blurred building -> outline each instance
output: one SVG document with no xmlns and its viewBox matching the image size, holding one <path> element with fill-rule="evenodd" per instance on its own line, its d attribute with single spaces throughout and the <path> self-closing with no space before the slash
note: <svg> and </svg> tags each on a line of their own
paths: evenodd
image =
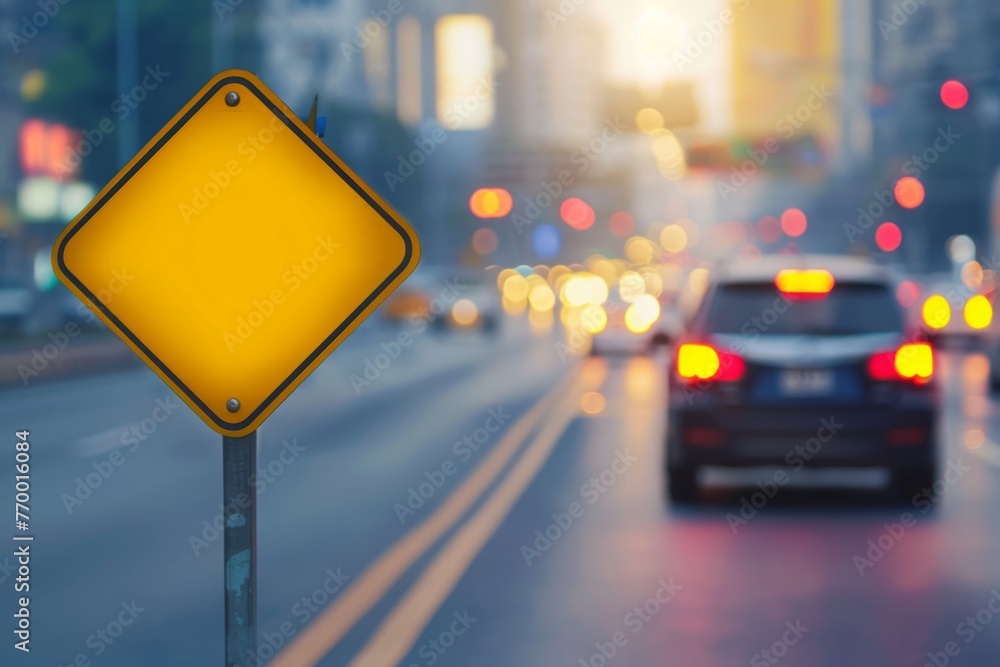
<svg viewBox="0 0 1000 667">
<path fill-rule="evenodd" d="M 873 86 L 869 100 L 875 120 L 875 148 L 879 183 L 885 188 L 904 175 L 915 176 L 925 185 L 926 199 L 917 210 L 893 212 L 904 227 L 904 247 L 909 264 L 918 269 L 944 269 L 949 264 L 944 251 L 947 239 L 956 234 L 967 233 L 983 248 L 989 244 L 989 209 L 992 178 L 1000 159 L 1000 76 L 1000 45 L 995 38 L 1000 24 L 1000 5 L 993 0 L 929 0 L 913 4 L 889 0 L 873 0 L 871 21 L 874 59 Z M 947 108 L 940 95 L 943 83 L 956 79 L 969 89 L 968 103 L 958 109 Z M 956 138 L 947 145 L 938 140 L 942 132 Z"/>
<path fill-rule="evenodd" d="M 752 151 L 771 139 L 782 146 L 773 163 L 797 170 L 819 167 L 837 167 L 846 159 L 843 154 L 844 118 L 842 103 L 845 85 L 843 21 L 838 0 L 817 0 L 810 2 L 795 0 L 758 0 L 743 9 L 742 3 L 732 2 L 732 113 L 734 134 Z"/>
</svg>

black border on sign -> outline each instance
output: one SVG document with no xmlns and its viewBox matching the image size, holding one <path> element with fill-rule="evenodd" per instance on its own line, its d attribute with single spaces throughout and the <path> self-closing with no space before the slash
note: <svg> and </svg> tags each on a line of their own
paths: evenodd
<svg viewBox="0 0 1000 667">
<path fill-rule="evenodd" d="M 63 238 L 57 249 L 57 259 L 60 269 L 89 300 L 93 305 L 107 316 L 149 360 L 211 418 L 221 429 L 235 431 L 246 428 L 270 406 L 287 387 L 304 373 L 306 369 L 332 345 L 340 335 L 358 319 L 366 308 L 385 291 L 404 270 L 413 256 L 413 243 L 409 236 L 393 217 L 335 162 L 321 150 L 315 140 L 303 132 L 249 80 L 241 76 L 231 76 L 219 81 L 198 100 L 114 185 L 74 226 Z M 176 133 L 198 111 L 222 88 L 234 84 L 241 84 L 249 90 L 308 146 L 387 222 L 403 239 L 405 247 L 403 261 L 319 346 L 245 419 L 237 423 L 223 421 L 141 342 L 106 305 L 72 274 L 65 263 L 64 252 L 71 239 Z"/>
</svg>

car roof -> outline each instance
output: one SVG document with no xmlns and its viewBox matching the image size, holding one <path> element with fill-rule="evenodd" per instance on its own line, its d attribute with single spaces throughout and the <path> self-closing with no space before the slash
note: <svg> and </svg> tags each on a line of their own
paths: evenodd
<svg viewBox="0 0 1000 667">
<path fill-rule="evenodd" d="M 740 259 L 718 266 L 713 278 L 714 282 L 728 284 L 772 282 L 779 271 L 787 269 L 823 269 L 829 271 L 837 282 L 874 283 L 891 281 L 891 274 L 886 268 L 872 261 L 863 258 L 840 255 L 783 253 L 767 255 L 753 259 Z"/>
</svg>

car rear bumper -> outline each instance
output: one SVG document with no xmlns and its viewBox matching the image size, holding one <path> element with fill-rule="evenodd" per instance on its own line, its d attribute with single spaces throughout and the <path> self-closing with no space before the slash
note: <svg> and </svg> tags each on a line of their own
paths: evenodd
<svg viewBox="0 0 1000 667">
<path fill-rule="evenodd" d="M 671 465 L 703 465 L 733 467 L 772 465 L 795 467 L 923 467 L 933 464 L 935 455 L 936 410 L 928 400 L 925 405 L 843 408 L 835 406 L 754 409 L 717 406 L 710 408 L 687 407 L 671 409 L 669 417 L 667 462 Z"/>
</svg>

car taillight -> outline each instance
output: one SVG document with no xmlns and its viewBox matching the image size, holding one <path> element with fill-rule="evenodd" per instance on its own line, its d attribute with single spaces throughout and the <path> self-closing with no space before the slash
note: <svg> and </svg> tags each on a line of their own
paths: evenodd
<svg viewBox="0 0 1000 667">
<path fill-rule="evenodd" d="M 934 366 L 933 351 L 930 345 L 926 343 L 911 343 L 902 345 L 898 350 L 875 353 L 868 361 L 868 372 L 871 378 L 880 381 L 894 381 L 905 380 L 920 384 L 925 384 L 930 380 L 933 374 Z"/>
<path fill-rule="evenodd" d="M 742 379 L 745 371 L 745 362 L 741 357 L 733 353 L 718 350 L 710 345 L 691 343 L 684 343 L 677 350 L 676 370 L 677 374 L 682 380 L 692 383 L 703 381 L 734 382 Z"/>
<path fill-rule="evenodd" d="M 779 272 L 775 279 L 775 284 L 780 293 L 787 298 L 796 299 L 823 299 L 834 289 L 835 281 L 833 276 L 829 271 L 818 269 L 803 270 L 787 269 Z"/>
</svg>

